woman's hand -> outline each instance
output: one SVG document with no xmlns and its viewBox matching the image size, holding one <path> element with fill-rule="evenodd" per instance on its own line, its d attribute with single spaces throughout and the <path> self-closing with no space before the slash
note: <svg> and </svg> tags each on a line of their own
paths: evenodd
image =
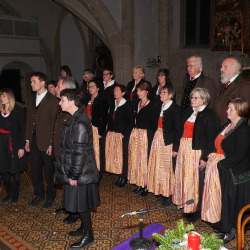
<svg viewBox="0 0 250 250">
<path fill-rule="evenodd" d="M 202 170 L 205 168 L 207 163 L 205 161 L 201 160 L 200 161 L 199 169 Z"/>
<path fill-rule="evenodd" d="M 69 184 L 72 186 L 77 186 L 77 181 L 75 180 L 73 180 L 69 178 Z"/>
<path fill-rule="evenodd" d="M 22 158 L 24 154 L 24 149 L 19 149 L 18 152 L 18 158 Z"/>
<path fill-rule="evenodd" d="M 98 138 L 102 138 L 102 136 L 100 135 L 98 135 Z"/>
<path fill-rule="evenodd" d="M 29 143 L 29 141 L 26 141 L 25 148 L 26 151 L 29 152 L 30 152 Z"/>
<path fill-rule="evenodd" d="M 173 151 L 172 154 L 173 157 L 176 157 L 178 154 L 178 152 Z"/>
</svg>

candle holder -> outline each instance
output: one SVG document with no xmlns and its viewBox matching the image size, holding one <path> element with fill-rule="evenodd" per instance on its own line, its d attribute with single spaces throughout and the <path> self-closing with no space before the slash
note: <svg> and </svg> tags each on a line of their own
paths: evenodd
<svg viewBox="0 0 250 250">
<path fill-rule="evenodd" d="M 244 54 L 242 54 L 240 55 L 241 61 L 241 76 L 243 73 L 243 62 Z"/>
</svg>

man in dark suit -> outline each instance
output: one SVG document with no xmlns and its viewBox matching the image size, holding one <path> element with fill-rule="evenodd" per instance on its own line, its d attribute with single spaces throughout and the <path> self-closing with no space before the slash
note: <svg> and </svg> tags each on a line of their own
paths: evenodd
<svg viewBox="0 0 250 250">
<path fill-rule="evenodd" d="M 190 94 L 193 89 L 197 87 L 205 88 L 208 89 L 211 98 L 208 107 L 211 108 L 213 107 L 213 103 L 216 93 L 217 90 L 216 85 L 214 79 L 212 79 L 203 75 L 202 70 L 202 58 L 198 56 L 192 56 L 187 59 L 187 72 L 189 76 L 183 79 L 183 85 L 181 97 L 181 106 L 182 110 L 185 110 L 190 107 Z"/>
<path fill-rule="evenodd" d="M 228 123 L 227 114 L 227 104 L 228 100 L 232 97 L 244 97 L 250 106 L 250 83 L 243 78 L 241 77 L 240 72 L 241 66 L 238 60 L 237 60 L 233 58 L 228 58 L 223 61 L 221 69 L 221 76 L 219 85 L 217 93 L 214 102 L 214 110 L 218 115 L 220 119 L 221 123 L 221 125 L 224 125 L 227 121 Z"/>
<path fill-rule="evenodd" d="M 30 152 L 31 172 L 34 189 L 34 198 L 29 205 L 29 207 L 34 207 L 45 200 L 45 195 L 43 179 L 42 163 L 44 163 L 44 167 L 47 184 L 46 195 L 46 200 L 43 206 L 43 209 L 47 209 L 51 207 L 55 201 L 56 191 L 54 184 L 54 165 L 51 159 L 52 143 L 52 127 L 58 108 L 59 100 L 47 91 L 46 86 L 47 76 L 41 72 L 36 72 L 31 75 L 31 83 L 32 91 L 37 93 L 32 94 L 28 100 L 27 109 L 26 128 L 25 141 L 26 139 L 25 151 Z"/>
</svg>

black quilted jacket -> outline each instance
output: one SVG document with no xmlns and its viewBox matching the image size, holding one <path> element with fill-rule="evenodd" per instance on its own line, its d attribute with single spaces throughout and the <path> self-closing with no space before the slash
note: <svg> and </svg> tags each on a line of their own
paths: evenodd
<svg viewBox="0 0 250 250">
<path fill-rule="evenodd" d="M 84 111 L 83 107 L 81 107 L 61 126 L 61 132 L 59 146 L 59 156 L 56 164 L 55 179 L 56 183 L 69 184 L 69 178 L 77 181 L 77 185 L 79 186 L 92 183 L 98 183 L 99 175 L 96 164 L 94 151 L 93 146 L 93 138 L 91 122 L 88 116 Z"/>
</svg>

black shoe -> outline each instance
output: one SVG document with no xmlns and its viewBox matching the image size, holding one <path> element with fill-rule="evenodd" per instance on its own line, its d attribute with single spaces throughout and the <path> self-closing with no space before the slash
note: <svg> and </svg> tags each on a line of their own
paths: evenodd
<svg viewBox="0 0 250 250">
<path fill-rule="evenodd" d="M 123 177 L 122 178 L 122 179 L 119 185 L 118 186 L 119 188 L 123 188 L 127 183 L 127 179 Z"/>
<path fill-rule="evenodd" d="M 157 200 L 156 199 L 156 203 L 162 203 L 164 201 L 165 197 L 164 196 L 160 196 L 162 197 Z"/>
<path fill-rule="evenodd" d="M 1 203 L 5 203 L 9 202 L 12 198 L 13 193 L 13 189 L 12 182 L 10 181 L 4 181 L 4 185 L 7 192 L 7 196 L 1 201 Z"/>
<path fill-rule="evenodd" d="M 131 192 L 134 194 L 138 194 L 141 190 L 142 192 L 143 188 L 139 186 L 140 187 L 138 187 L 134 190 Z"/>
<path fill-rule="evenodd" d="M 164 197 L 164 199 L 162 203 L 160 204 L 165 207 L 166 206 L 170 206 L 172 203 L 172 195 L 169 197 Z"/>
<path fill-rule="evenodd" d="M 190 222 L 194 222 L 201 218 L 201 213 L 197 211 L 193 213 L 192 213 L 187 217 L 187 221 Z"/>
<path fill-rule="evenodd" d="M 236 229 L 234 228 L 232 228 L 230 233 L 226 233 L 222 239 L 224 241 L 224 245 L 228 244 L 228 243 L 234 239 L 236 234 Z"/>
<path fill-rule="evenodd" d="M 81 227 L 74 231 L 70 231 L 68 234 L 69 237 L 76 238 L 84 236 L 83 235 L 83 228 L 81 225 Z"/>
<path fill-rule="evenodd" d="M 122 180 L 122 177 L 119 177 L 118 180 L 114 185 L 115 186 L 117 186 L 118 187 Z"/>
<path fill-rule="evenodd" d="M 46 199 L 46 200 L 42 208 L 43 209 L 48 209 L 52 207 L 55 201 L 55 198 L 50 198 Z"/>
<path fill-rule="evenodd" d="M 214 232 L 219 239 L 224 237 L 226 233 L 221 232 L 216 230 L 215 232 L 214 230 Z"/>
<path fill-rule="evenodd" d="M 56 211 L 56 214 L 66 214 L 67 213 L 65 208 L 58 208 L 60 209 L 56 209 L 55 213 Z"/>
<path fill-rule="evenodd" d="M 145 197 L 148 195 L 148 191 L 145 187 L 142 192 L 142 193 L 138 196 Z"/>
<path fill-rule="evenodd" d="M 45 197 L 42 197 L 37 195 L 31 202 L 29 205 L 29 207 L 34 207 L 38 205 L 39 203 L 44 201 L 45 199 Z"/>
<path fill-rule="evenodd" d="M 79 219 L 81 218 L 77 215 L 73 215 L 71 214 L 67 216 L 63 221 L 64 224 L 72 224 L 74 223 Z"/>
<path fill-rule="evenodd" d="M 19 195 L 20 181 L 14 181 L 13 186 L 13 193 L 11 201 L 12 204 L 16 204 L 17 203 L 19 199 Z"/>
<path fill-rule="evenodd" d="M 94 244 L 94 238 L 92 232 L 92 230 L 84 230 L 84 232 L 83 236 L 80 240 L 75 243 L 71 245 L 70 244 L 70 249 L 81 249 L 87 246 L 90 246 Z"/>
</svg>

